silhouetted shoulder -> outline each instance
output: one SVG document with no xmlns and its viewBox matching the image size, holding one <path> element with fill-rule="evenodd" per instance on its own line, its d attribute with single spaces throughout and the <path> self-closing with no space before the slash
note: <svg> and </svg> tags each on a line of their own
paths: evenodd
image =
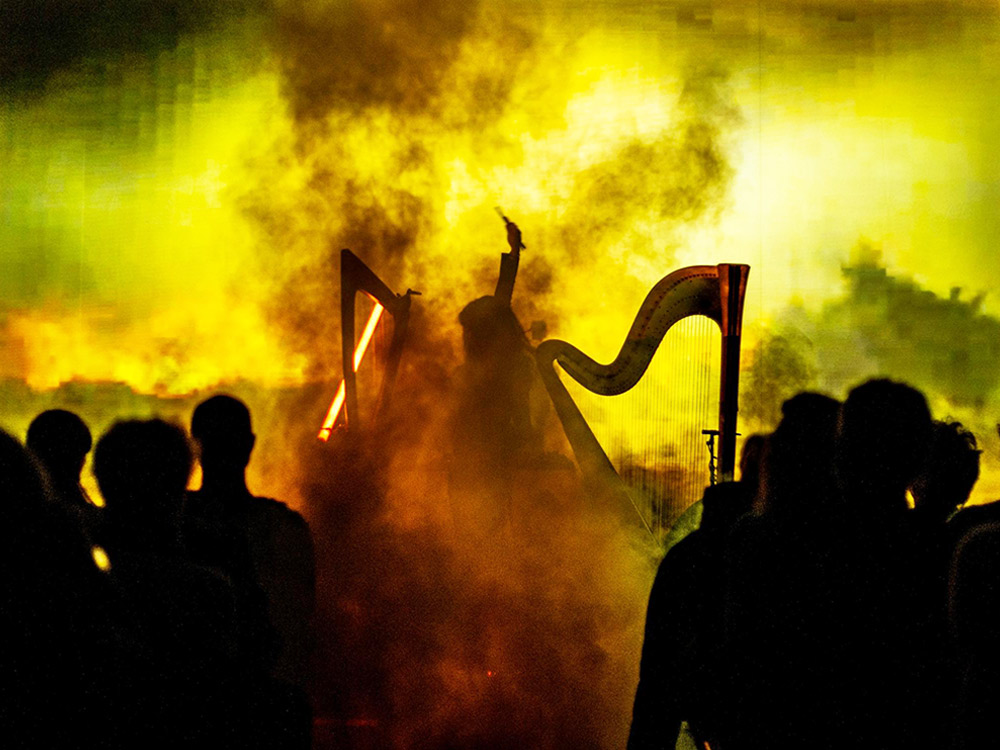
<svg viewBox="0 0 1000 750">
<path fill-rule="evenodd" d="M 290 508 L 284 503 L 271 498 L 255 497 L 248 503 L 247 532 L 255 567 L 265 589 L 274 594 L 273 586 L 262 580 L 276 575 L 280 577 L 291 576 L 299 584 L 312 587 L 314 579 L 313 543 L 309 525 L 301 514 Z M 311 603 L 313 596 L 302 593 Z M 291 585 L 291 581 L 286 581 L 286 585 Z"/>
<path fill-rule="evenodd" d="M 987 524 L 1000 523 L 1000 500 L 989 503 L 964 507 L 955 514 L 948 522 L 948 528 L 950 532 L 950 538 L 956 543 L 962 539 L 967 533 L 977 526 Z"/>
<path fill-rule="evenodd" d="M 250 515 L 260 520 L 265 520 L 275 524 L 285 525 L 291 527 L 298 527 L 307 531 L 309 527 L 304 517 L 285 503 L 275 499 L 266 497 L 254 497 L 250 504 Z"/>
<path fill-rule="evenodd" d="M 274 498 L 255 496 L 253 501 L 262 509 L 267 509 L 263 512 L 269 512 L 296 517 L 301 520 L 302 518 L 301 514 L 291 508 L 285 503 Z"/>
</svg>

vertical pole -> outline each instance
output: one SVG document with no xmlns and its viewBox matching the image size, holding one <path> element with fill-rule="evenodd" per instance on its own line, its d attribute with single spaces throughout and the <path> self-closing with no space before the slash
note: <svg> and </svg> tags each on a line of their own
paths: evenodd
<svg viewBox="0 0 1000 750">
<path fill-rule="evenodd" d="M 344 407 L 345 422 L 353 432 L 359 428 L 358 410 L 357 380 L 353 365 L 355 334 L 355 294 L 357 287 L 354 271 L 356 256 L 345 248 L 341 253 L 341 308 L 342 362 L 346 396 Z"/>
<path fill-rule="evenodd" d="M 718 268 L 721 309 L 721 319 L 722 345 L 720 375 L 719 445 L 719 473 L 721 481 L 732 481 L 734 477 L 739 388 L 739 377 L 743 306 L 749 266 L 742 264 L 720 264 Z"/>
</svg>

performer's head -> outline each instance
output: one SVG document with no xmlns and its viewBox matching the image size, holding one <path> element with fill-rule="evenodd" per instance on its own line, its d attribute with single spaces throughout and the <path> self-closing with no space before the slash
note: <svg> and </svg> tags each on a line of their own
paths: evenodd
<svg viewBox="0 0 1000 750">
<path fill-rule="evenodd" d="M 510 307 L 492 296 L 485 296 L 471 302 L 459 313 L 459 322 L 463 329 L 463 345 L 467 359 L 480 359 L 498 355 L 507 355 L 524 347 L 524 336 L 522 328 Z"/>
</svg>

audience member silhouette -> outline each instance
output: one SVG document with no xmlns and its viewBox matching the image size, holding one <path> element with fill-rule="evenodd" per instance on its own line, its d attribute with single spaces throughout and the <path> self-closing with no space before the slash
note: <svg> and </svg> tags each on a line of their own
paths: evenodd
<svg viewBox="0 0 1000 750">
<path fill-rule="evenodd" d="M 949 579 L 949 622 L 957 651 L 958 687 L 951 747 L 955 750 L 966 750 L 995 746 L 997 739 L 997 707 L 1000 703 L 1000 628 L 997 618 L 1000 605 L 1000 523 L 988 522 L 972 526 L 959 541 L 952 561 Z"/>
<path fill-rule="evenodd" d="M 933 427 L 933 432 L 930 446 L 924 466 L 911 488 L 916 515 L 935 525 L 944 524 L 968 499 L 979 476 L 979 452 L 974 435 L 957 422 L 947 422 L 935 421 Z"/>
<path fill-rule="evenodd" d="M 315 601 L 315 572 L 312 536 L 303 517 L 277 500 L 252 495 L 246 484 L 246 470 L 256 441 L 248 408 L 233 396 L 216 395 L 199 404 L 192 415 L 191 432 L 198 444 L 203 476 L 201 489 L 188 494 L 189 547 L 196 558 L 225 571 L 236 588 L 244 648 L 256 653 L 258 665 L 271 678 L 260 698 L 261 709 L 254 718 L 262 746 L 271 741 L 283 747 L 309 747 L 312 717 L 304 687 L 311 644 L 311 620 Z M 266 633 L 273 635 L 273 648 L 267 649 Z"/>
<path fill-rule="evenodd" d="M 122 591 L 122 607 L 139 649 L 134 685 L 137 728 L 145 743 L 166 746 L 240 746 L 233 717 L 235 628 L 232 591 L 224 578 L 187 560 L 181 540 L 181 518 L 184 494 L 193 461 L 184 431 L 161 420 L 118 422 L 99 440 L 94 453 L 94 472 L 106 503 L 108 548 L 116 580 Z"/>
<path fill-rule="evenodd" d="M 834 442 L 840 403 L 822 394 L 802 393 L 783 403 L 781 422 L 768 439 L 761 468 L 761 486 L 754 516 L 745 517 L 734 527 L 722 556 L 726 556 L 724 610 L 717 682 L 720 686 L 719 734 L 725 747 L 812 747 L 811 741 L 823 741 L 831 729 L 818 709 L 828 688 L 821 676 L 831 670 L 823 655 L 814 652 L 829 613 L 824 578 L 837 544 L 830 531 L 836 516 L 837 494 L 833 477 Z"/>
<path fill-rule="evenodd" d="M 107 570 L 106 559 L 93 551 L 76 515 L 49 493 L 50 484 L 39 462 L 12 437 L 0 431 L 0 503 L 4 509 L 0 552 L 0 618 L 4 641 L 0 654 L 0 736 L 5 747 L 101 748 L 129 746 L 136 737 L 125 732 L 124 719 L 131 713 L 124 657 L 124 634 L 116 615 L 116 599 Z"/>
<path fill-rule="evenodd" d="M 86 458 L 92 446 L 91 432 L 81 418 L 72 412 L 60 409 L 51 409 L 41 413 L 32 422 L 27 431 L 27 446 L 42 463 L 48 473 L 54 493 L 66 503 L 81 506 L 90 506 L 89 500 L 80 483 L 80 477 Z"/>
<path fill-rule="evenodd" d="M 1000 518 L 997 512 L 1000 503 L 995 502 L 963 509 L 948 522 L 948 539 L 953 547 L 948 580 L 948 611 L 950 630 L 954 640 L 957 691 L 951 748 L 961 750 L 991 746 L 996 740 L 996 706 L 1000 704 L 1000 631 L 995 614 L 1000 610 Z M 945 459 L 932 459 L 928 468 L 938 466 L 934 482 L 924 482 L 932 489 L 939 485 L 946 499 L 941 501 L 938 517 L 943 516 L 953 503 L 957 505 L 965 502 L 978 475 L 979 455 L 974 437 L 955 423 L 940 426 L 946 437 Z M 919 484 L 914 487 L 914 498 L 919 501 L 926 488 Z"/>
<path fill-rule="evenodd" d="M 767 449 L 768 435 L 758 433 L 749 435 L 744 442 L 741 454 L 739 484 L 746 496 L 750 511 L 755 511 L 761 492 L 761 474 L 765 453 Z M 732 518 L 733 522 L 738 518 Z"/>
<path fill-rule="evenodd" d="M 628 746 L 630 750 L 673 747 L 685 721 L 697 742 L 715 741 L 715 723 L 719 708 L 716 689 L 718 649 L 721 637 L 723 592 L 725 583 L 725 546 L 729 530 L 739 517 L 750 511 L 757 492 L 765 436 L 753 435 L 745 441 L 741 458 L 741 478 L 739 482 L 728 482 L 706 488 L 703 499 L 704 508 L 700 527 L 671 547 L 659 566 L 649 598 L 640 670 L 640 678 L 635 697 Z"/>
<path fill-rule="evenodd" d="M 732 722 L 728 728 L 726 747 L 847 747 L 912 748 L 944 741 L 942 707 L 944 634 L 940 593 L 940 557 L 910 521 L 905 492 L 919 471 L 931 433 L 930 414 L 922 394 L 906 385 L 875 379 L 852 390 L 835 420 L 831 408 L 809 409 L 813 416 L 786 431 L 784 421 L 772 438 L 764 473 L 771 522 L 752 530 L 744 540 L 734 540 L 727 606 L 727 656 L 731 661 Z M 840 494 L 835 489 L 828 456 L 834 455 Z"/>
<path fill-rule="evenodd" d="M 907 509 L 906 490 L 919 474 L 929 448 L 932 430 L 929 410 L 923 394 L 907 385 L 884 379 L 877 379 L 866 382 L 852 390 L 842 409 L 837 442 L 837 471 L 848 507 L 869 517 L 897 517 Z"/>
<path fill-rule="evenodd" d="M 948 521 L 948 537 L 956 545 L 970 530 L 983 525 L 1000 523 L 1000 500 L 974 505 L 965 505 L 966 495 L 958 512 L 951 515 Z M 956 500 L 969 480 L 975 481 L 978 477 L 980 451 L 976 450 L 976 441 L 974 436 L 962 430 L 957 425 L 956 429 L 964 443 L 959 442 L 959 437 L 950 442 L 956 452 L 952 459 L 953 467 L 952 471 Z M 975 463 L 976 477 L 972 477 L 973 463 Z M 914 494 L 919 493 L 919 488 L 915 487 Z"/>
<path fill-rule="evenodd" d="M 937 748 L 968 749 L 994 745 L 995 710 L 1000 699 L 1000 503 L 955 512 L 968 498 L 980 470 L 975 438 L 958 423 L 933 422 L 922 394 L 901 383 L 874 379 L 852 390 L 845 402 L 806 392 L 786 401 L 775 433 L 746 439 L 739 481 L 705 489 L 701 527 L 671 548 L 659 566 L 650 596 L 629 749 L 673 748 L 686 721 L 698 746 L 745 748 Z M 51 409 L 32 421 L 26 447 L 0 430 L 0 500 L 5 510 L 0 549 L 0 622 L 6 637 L 0 653 L 0 734 L 6 747 L 125 749 L 135 747 L 308 748 L 311 715 L 304 689 L 315 581 L 311 535 L 303 518 L 278 501 L 251 495 L 245 473 L 256 441 L 246 405 L 229 396 L 215 396 L 198 405 L 191 420 L 203 470 L 202 489 L 185 494 L 193 458 L 183 430 L 160 420 L 118 422 L 94 449 L 94 472 L 107 506 L 98 548 L 79 510 L 89 506 L 78 479 L 91 442 L 86 425 L 70 412 Z M 492 412 L 487 394 L 516 404 L 525 399 L 530 377 L 519 374 L 522 341 L 515 319 L 487 304 L 466 308 L 467 383 L 466 448 L 480 452 L 477 465 L 500 475 L 530 434 L 530 415 Z"/>
<path fill-rule="evenodd" d="M 844 406 L 838 438 L 837 468 L 852 525 L 846 534 L 848 555 L 838 580 L 845 584 L 843 632 L 841 643 L 851 645 L 840 674 L 851 677 L 845 691 L 851 700 L 848 715 L 856 718 L 857 738 L 885 747 L 936 747 L 946 744 L 948 699 L 953 690 L 946 667 L 948 652 L 943 596 L 947 548 L 939 534 L 928 532 L 907 509 L 906 492 L 920 474 L 934 433 L 924 395 L 906 385 L 877 379 L 854 389 Z"/>
</svg>

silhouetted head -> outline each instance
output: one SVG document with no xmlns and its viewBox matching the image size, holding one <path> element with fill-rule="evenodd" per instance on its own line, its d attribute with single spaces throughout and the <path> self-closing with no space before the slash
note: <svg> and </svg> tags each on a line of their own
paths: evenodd
<svg viewBox="0 0 1000 750">
<path fill-rule="evenodd" d="M 805 392 L 788 399 L 782 406 L 782 419 L 769 440 L 764 472 L 768 509 L 782 511 L 792 509 L 813 510 L 828 506 L 836 496 L 833 466 L 835 441 L 840 405 L 838 401 L 826 395 Z"/>
<path fill-rule="evenodd" d="M 158 419 L 144 421 L 134 420 L 115 423 L 99 440 L 94 452 L 93 469 L 109 513 L 115 517 L 129 522 L 152 526 L 175 521 L 180 512 L 192 464 L 192 455 L 185 434 L 181 428 Z"/>
<path fill-rule="evenodd" d="M 221 472 L 242 472 L 248 464 L 255 441 L 255 436 L 252 431 L 250 413 L 245 404 L 236 398 L 226 395 L 216 395 L 200 403 L 194 411 L 191 424 L 191 431 L 200 448 L 200 462 L 205 473 L 210 474 Z"/>
<path fill-rule="evenodd" d="M 974 435 L 957 422 L 934 421 L 931 442 L 924 468 L 911 487 L 915 506 L 944 520 L 961 505 L 966 502 L 979 475 L 979 460 L 980 452 Z"/>
<path fill-rule="evenodd" d="M 18 440 L 0 429 L 0 506 L 7 517 L 13 511 L 32 508 L 48 500 L 49 496 L 44 477 L 33 457 Z"/>
<path fill-rule="evenodd" d="M 459 322 L 463 329 L 463 344 L 467 360 L 501 354 L 510 354 L 523 348 L 525 343 L 523 330 L 510 307 L 493 296 L 486 296 L 475 300 L 467 305 L 459 314 Z"/>
<path fill-rule="evenodd" d="M 837 471 L 846 500 L 851 504 L 862 503 L 867 509 L 905 510 L 905 491 L 920 471 L 931 435 L 931 420 L 929 410 L 923 394 L 910 386 L 885 379 L 867 381 L 851 391 L 841 410 L 837 440 Z"/>
<path fill-rule="evenodd" d="M 0 562 L 6 574 L 29 578 L 40 574 L 39 588 L 29 587 L 31 594 L 39 596 L 58 607 L 65 603 L 64 592 L 58 593 L 51 587 L 72 580 L 71 586 L 82 585 L 78 575 L 85 569 L 90 570 L 86 552 L 88 545 L 78 519 L 56 504 L 40 461 L 17 440 L 6 432 L 0 431 L 0 550 Z M 39 623 L 46 626 L 52 623 Z"/>
<path fill-rule="evenodd" d="M 762 461 L 767 440 L 767 435 L 756 433 L 746 437 L 742 448 L 740 462 L 740 481 L 755 491 L 759 483 Z"/>
<path fill-rule="evenodd" d="M 72 412 L 60 409 L 53 409 L 42 412 L 32 422 L 27 431 L 27 446 L 43 464 L 54 480 L 58 483 L 68 482 L 77 483 L 87 455 L 93 445 L 90 431 L 81 418 Z"/>
</svg>

